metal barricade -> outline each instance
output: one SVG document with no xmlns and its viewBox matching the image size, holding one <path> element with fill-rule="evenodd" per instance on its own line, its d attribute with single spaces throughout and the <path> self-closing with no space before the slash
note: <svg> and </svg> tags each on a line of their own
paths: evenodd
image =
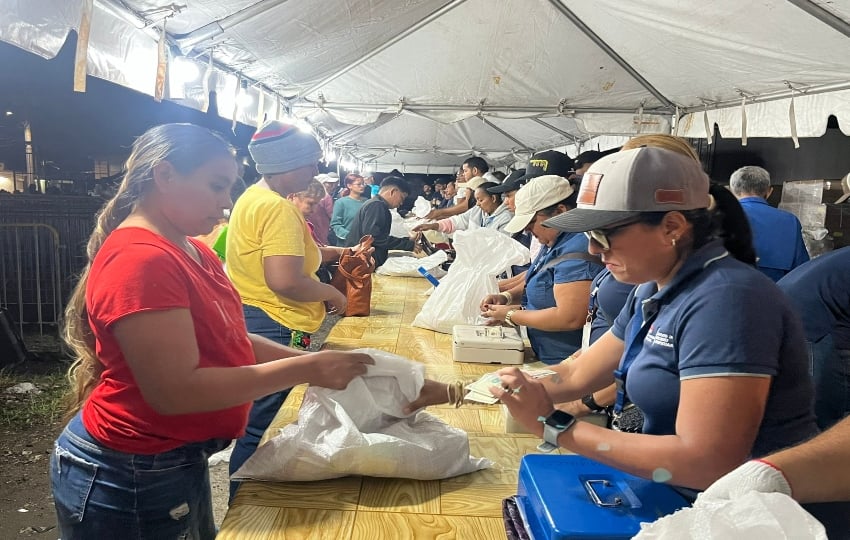
<svg viewBox="0 0 850 540">
<path fill-rule="evenodd" d="M 20 334 L 24 335 L 24 329 L 33 330 L 37 329 L 39 335 L 44 335 L 46 326 L 50 332 L 55 334 L 62 316 L 63 307 L 61 267 L 60 262 L 60 239 L 58 231 L 52 226 L 41 223 L 0 223 L 0 306 L 16 316 Z"/>
</svg>

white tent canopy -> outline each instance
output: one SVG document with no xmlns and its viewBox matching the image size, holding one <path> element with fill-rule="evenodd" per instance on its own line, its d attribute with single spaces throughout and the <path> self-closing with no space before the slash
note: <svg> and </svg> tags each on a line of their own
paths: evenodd
<svg viewBox="0 0 850 540">
<path fill-rule="evenodd" d="M 828 115 L 835 115 L 844 134 L 850 133 L 850 0 L 649 0 L 638 2 L 605 0 L 94 0 L 87 52 L 87 73 L 154 95 L 158 61 L 157 46 L 165 20 L 165 37 L 170 49 L 166 97 L 197 108 L 205 107 L 207 87 L 217 88 L 220 115 L 253 125 L 261 117 L 305 120 L 333 152 L 367 167 L 423 172 L 449 172 L 473 152 L 498 165 L 523 160 L 533 151 L 563 146 L 573 153 L 598 141 L 613 145 L 636 133 L 675 131 L 689 137 L 706 137 L 716 123 L 724 137 L 815 137 L 825 133 Z M 70 30 L 79 28 L 89 0 L 0 0 L 0 39 L 47 57 L 56 55 Z M 190 62 L 196 66 L 195 75 L 183 73 Z"/>
</svg>

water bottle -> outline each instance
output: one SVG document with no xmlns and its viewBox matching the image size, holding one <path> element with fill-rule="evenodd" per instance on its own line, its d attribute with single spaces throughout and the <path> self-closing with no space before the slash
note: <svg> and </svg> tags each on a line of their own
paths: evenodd
<svg viewBox="0 0 850 540">
<path fill-rule="evenodd" d="M 436 278 L 423 267 L 420 266 L 418 269 L 418 272 L 429 281 L 432 285 L 436 287 L 440 284 L 439 280 Z"/>
</svg>

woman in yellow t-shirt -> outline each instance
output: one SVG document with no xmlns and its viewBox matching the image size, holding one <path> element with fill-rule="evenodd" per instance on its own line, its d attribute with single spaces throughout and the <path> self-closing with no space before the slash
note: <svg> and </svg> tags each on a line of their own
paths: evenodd
<svg viewBox="0 0 850 540">
<path fill-rule="evenodd" d="M 318 280 L 316 272 L 322 262 L 339 258 L 340 248 L 320 248 L 314 241 L 302 213 L 286 196 L 305 190 L 318 172 L 317 164 L 323 152 L 315 138 L 294 126 L 271 120 L 259 128 L 249 144 L 249 151 L 263 177 L 237 200 L 232 211 L 227 236 L 227 273 L 240 295 L 248 331 L 296 349 L 306 349 L 310 343 L 310 334 L 318 330 L 324 320 L 326 302 L 331 312 L 344 311 L 347 298 L 335 288 Z M 235 472 L 254 452 L 262 436 L 288 394 L 288 389 L 254 401 L 245 435 L 237 440 L 230 462 L 230 473 Z M 239 484 L 231 483 L 231 497 Z"/>
</svg>

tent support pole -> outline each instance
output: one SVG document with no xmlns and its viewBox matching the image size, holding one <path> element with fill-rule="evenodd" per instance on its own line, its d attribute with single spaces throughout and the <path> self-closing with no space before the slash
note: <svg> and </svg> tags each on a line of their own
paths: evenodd
<svg viewBox="0 0 850 540">
<path fill-rule="evenodd" d="M 850 82 L 839 83 L 808 87 L 803 86 L 797 89 L 799 96 L 808 96 L 825 93 L 850 90 Z M 740 99 L 714 102 L 706 106 L 697 106 L 679 109 L 682 115 L 701 112 L 704 110 L 711 110 L 722 109 L 731 107 L 740 106 Z M 790 93 L 788 89 L 784 89 L 778 91 L 761 94 L 755 94 L 748 96 L 747 101 L 748 104 L 768 102 L 790 98 Z"/>
<path fill-rule="evenodd" d="M 532 118 L 533 121 L 545 127 L 550 130 L 555 132 L 571 140 L 574 144 L 578 145 L 581 141 L 573 135 L 550 124 L 538 118 Z"/>
<path fill-rule="evenodd" d="M 405 111 L 448 111 L 469 112 L 471 117 L 480 113 L 498 113 L 502 112 L 535 115 L 546 115 L 559 116 L 565 113 L 574 114 L 586 113 L 609 114 L 635 114 L 635 108 L 575 107 L 564 107 L 564 111 L 559 110 L 558 105 L 544 106 L 508 106 L 498 105 L 492 106 L 473 104 L 468 105 L 450 104 L 419 104 L 407 102 L 403 105 Z M 320 105 L 304 99 L 292 102 L 292 108 L 300 108 L 334 110 L 365 110 L 394 111 L 398 109 L 398 103 L 369 103 L 335 102 L 325 101 Z M 663 108 L 644 108 L 644 115 L 658 114 L 667 116 L 675 110 L 675 106 L 671 109 Z"/>
<path fill-rule="evenodd" d="M 287 1 L 288 0 L 260 0 L 243 9 L 184 34 L 174 35 L 173 40 L 184 54 L 202 42 L 213 39 L 235 25 L 255 17 L 272 8 Z"/>
<path fill-rule="evenodd" d="M 519 145 L 525 150 L 529 152 L 533 153 L 534 150 L 521 141 L 516 138 L 493 123 L 484 117 L 480 115 L 481 121 L 510 140 Z"/>
<path fill-rule="evenodd" d="M 359 137 L 368 133 L 378 128 L 395 119 L 396 116 L 389 116 L 385 118 L 380 117 L 374 122 L 369 124 L 357 126 L 352 129 L 349 129 L 335 136 L 330 139 L 331 144 L 336 144 L 337 141 L 341 139 L 347 139 L 350 137 Z M 341 142 L 342 146 L 347 143 Z"/>
<path fill-rule="evenodd" d="M 334 80 L 388 48 L 438 18 L 445 14 L 466 1 L 467 0 L 454 0 L 431 13 L 413 25 L 407 28 L 389 40 L 369 51 L 359 58 L 351 63 L 341 68 L 332 74 L 306 89 L 299 92 L 298 97 L 306 96 L 320 89 Z"/>
<path fill-rule="evenodd" d="M 613 60 L 632 76 L 635 80 L 655 97 L 660 102 L 668 108 L 673 108 L 676 106 L 642 76 L 627 62 L 577 16 L 559 0 L 549 0 L 552 5 L 566 17 L 583 33 L 606 53 Z"/>
<path fill-rule="evenodd" d="M 842 34 L 846 37 L 850 37 L 850 24 L 836 16 L 827 10 L 814 3 L 809 0 L 787 0 L 792 4 Z"/>
</svg>

